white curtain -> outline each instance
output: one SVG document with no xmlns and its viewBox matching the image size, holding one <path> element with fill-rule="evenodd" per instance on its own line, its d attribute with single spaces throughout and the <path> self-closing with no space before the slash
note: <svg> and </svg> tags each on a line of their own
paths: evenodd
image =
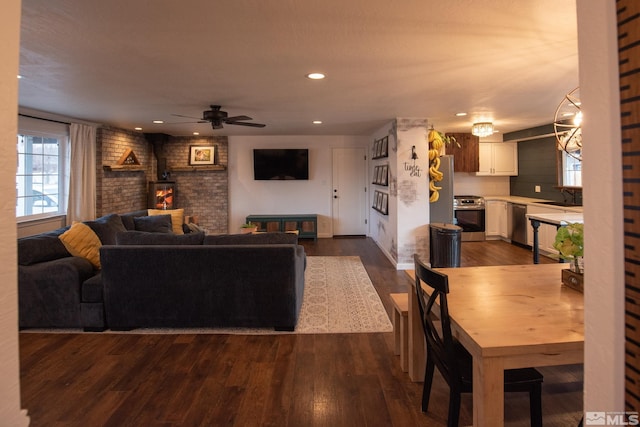
<svg viewBox="0 0 640 427">
<path fill-rule="evenodd" d="M 67 224 L 71 224 L 74 221 L 81 221 L 94 219 L 96 211 L 96 127 L 80 124 L 72 123 L 70 127 L 70 164 L 68 202 L 67 213 Z"/>
</svg>

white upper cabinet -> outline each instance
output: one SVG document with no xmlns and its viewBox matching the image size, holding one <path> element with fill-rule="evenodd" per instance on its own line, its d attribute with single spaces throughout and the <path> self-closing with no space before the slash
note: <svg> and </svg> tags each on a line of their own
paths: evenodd
<svg viewBox="0 0 640 427">
<path fill-rule="evenodd" d="M 476 175 L 511 176 L 518 175 L 518 166 L 517 143 L 513 142 L 496 142 L 492 143 L 479 143 L 479 171 Z"/>
</svg>

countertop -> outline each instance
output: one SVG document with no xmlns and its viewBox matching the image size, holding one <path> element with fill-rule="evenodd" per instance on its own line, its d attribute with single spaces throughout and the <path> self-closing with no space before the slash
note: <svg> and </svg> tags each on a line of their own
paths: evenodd
<svg viewBox="0 0 640 427">
<path fill-rule="evenodd" d="M 500 196 L 490 196 L 482 196 L 487 201 L 504 201 L 512 203 L 522 204 L 543 207 L 556 210 L 580 213 L 584 212 L 582 206 L 558 206 L 541 203 L 549 201 L 548 199 L 541 199 L 517 196 L 502 195 Z"/>
<path fill-rule="evenodd" d="M 563 225 L 567 225 L 569 223 L 583 223 L 583 214 L 575 212 L 561 212 L 557 213 L 550 213 L 528 214 L 526 215 L 528 220 L 537 220 L 543 223 L 559 226 Z"/>
</svg>

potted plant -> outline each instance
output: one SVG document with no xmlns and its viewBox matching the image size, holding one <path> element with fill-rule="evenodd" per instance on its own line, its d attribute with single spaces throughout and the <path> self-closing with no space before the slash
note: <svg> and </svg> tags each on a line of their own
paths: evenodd
<svg viewBox="0 0 640 427">
<path fill-rule="evenodd" d="M 566 225 L 559 227 L 557 231 L 555 241 L 553 245 L 559 252 L 559 257 L 571 262 L 570 270 L 583 275 L 584 236 L 584 225 L 580 223 L 570 223 Z"/>
<path fill-rule="evenodd" d="M 257 231 L 257 225 L 256 225 L 251 222 L 247 222 L 241 226 L 241 233 L 246 234 L 252 233 Z"/>
</svg>

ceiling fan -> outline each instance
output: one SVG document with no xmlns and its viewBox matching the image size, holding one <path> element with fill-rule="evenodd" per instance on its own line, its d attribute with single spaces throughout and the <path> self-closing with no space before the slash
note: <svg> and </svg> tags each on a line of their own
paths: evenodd
<svg viewBox="0 0 640 427">
<path fill-rule="evenodd" d="M 245 115 L 228 117 L 228 113 L 221 110 L 221 106 L 217 105 L 210 105 L 211 109 L 203 112 L 203 118 L 194 123 L 211 123 L 212 129 L 219 129 L 223 128 L 223 124 L 238 125 L 261 128 L 266 126 L 265 124 L 257 123 L 250 123 L 245 121 L 253 119 Z M 195 118 L 195 117 L 173 114 L 173 116 L 189 118 Z"/>
</svg>

